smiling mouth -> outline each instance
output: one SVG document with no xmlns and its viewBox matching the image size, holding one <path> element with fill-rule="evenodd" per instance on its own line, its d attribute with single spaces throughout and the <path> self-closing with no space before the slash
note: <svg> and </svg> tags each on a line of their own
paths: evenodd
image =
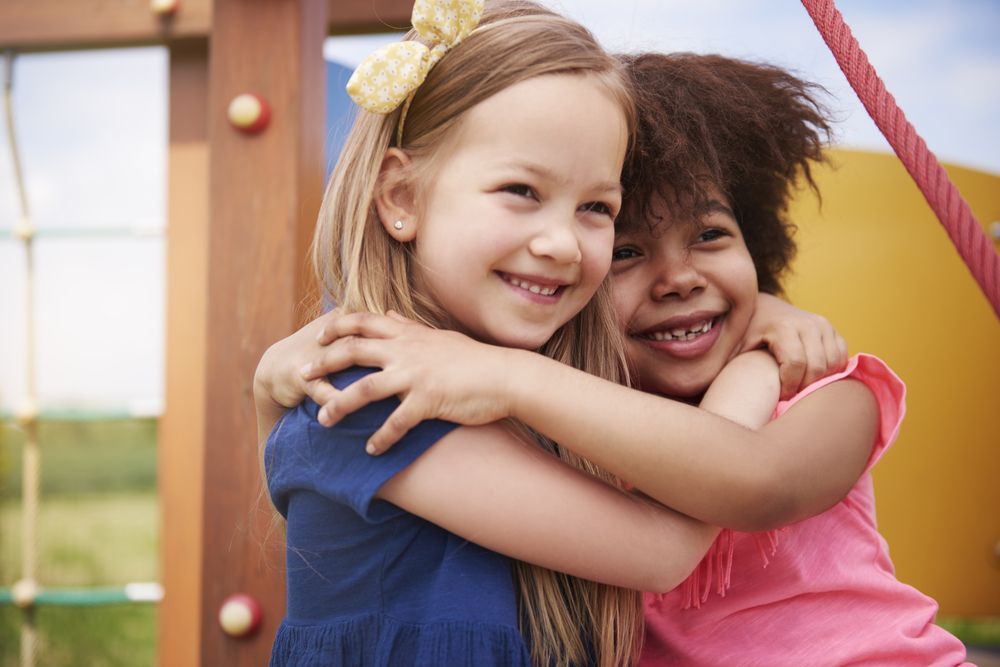
<svg viewBox="0 0 1000 667">
<path fill-rule="evenodd" d="M 561 292 L 565 287 L 565 285 L 557 284 L 543 284 L 534 282 L 505 273 L 497 272 L 500 277 L 507 283 L 513 286 L 539 296 L 553 296 Z"/>
<path fill-rule="evenodd" d="M 660 342 L 671 341 L 688 341 L 693 340 L 711 331 L 718 323 L 721 317 L 713 317 L 698 323 L 687 326 L 654 331 L 649 331 L 636 334 L 636 337 L 648 340 Z"/>
</svg>

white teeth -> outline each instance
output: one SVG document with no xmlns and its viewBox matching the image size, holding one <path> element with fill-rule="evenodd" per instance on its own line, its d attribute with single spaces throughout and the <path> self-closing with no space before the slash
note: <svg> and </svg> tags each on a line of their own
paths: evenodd
<svg viewBox="0 0 1000 667">
<path fill-rule="evenodd" d="M 547 296 L 553 295 L 556 291 L 558 287 L 547 287 L 534 284 L 508 275 L 508 282 L 518 287 L 529 291 L 535 294 Z"/>
<path fill-rule="evenodd" d="M 677 328 L 666 331 L 656 331 L 645 335 L 644 337 L 657 341 L 687 340 L 691 340 L 707 332 L 712 328 L 714 320 L 710 319 L 689 329 Z"/>
</svg>

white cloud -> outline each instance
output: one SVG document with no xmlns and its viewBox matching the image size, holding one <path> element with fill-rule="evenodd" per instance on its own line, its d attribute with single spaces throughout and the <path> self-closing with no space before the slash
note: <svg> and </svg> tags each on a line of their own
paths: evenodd
<svg viewBox="0 0 1000 667">
<path fill-rule="evenodd" d="M 24 55 L 15 62 L 14 94 L 16 129 L 32 217 L 38 227 L 162 226 L 165 217 L 166 103 L 166 59 L 164 49 Z M 38 389 L 43 406 L 70 402 L 117 406 L 137 397 L 158 398 L 162 392 L 163 308 L 163 239 L 137 240 L 58 240 L 40 236 L 35 244 L 35 337 Z M 25 336 L 26 305 L 23 247 L 10 238 L 0 240 L 0 312 L 6 313 L 0 331 L 0 408 L 18 406 L 26 391 Z M 16 201 L 5 197 L 0 207 L 0 227 L 10 229 L 21 216 Z M 0 196 L 13 189 L 14 175 L 9 159 L 0 162 Z"/>
<path fill-rule="evenodd" d="M 163 224 L 165 204 L 166 120 L 166 55 L 164 49 L 140 49 L 123 52 L 106 51 L 22 56 L 15 65 L 15 116 L 24 172 L 31 199 L 33 217 L 40 226 L 93 225 L 127 225 L 138 219 Z"/>
</svg>

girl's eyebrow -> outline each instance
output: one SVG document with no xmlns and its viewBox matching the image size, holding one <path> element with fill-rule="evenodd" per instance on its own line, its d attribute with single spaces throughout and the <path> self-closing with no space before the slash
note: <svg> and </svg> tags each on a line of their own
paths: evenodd
<svg viewBox="0 0 1000 667">
<path fill-rule="evenodd" d="M 565 181 L 566 179 L 558 176 L 555 172 L 548 168 L 533 162 L 515 159 L 500 162 L 497 166 L 504 169 L 521 170 L 550 181 Z M 594 184 L 593 190 L 600 192 L 612 192 L 616 194 L 624 194 L 624 188 L 620 181 L 607 181 Z"/>
<path fill-rule="evenodd" d="M 698 212 L 703 214 L 708 213 L 721 213 L 731 218 L 735 221 L 736 219 L 733 210 L 725 203 L 717 199 L 711 199 L 698 207 Z"/>
</svg>

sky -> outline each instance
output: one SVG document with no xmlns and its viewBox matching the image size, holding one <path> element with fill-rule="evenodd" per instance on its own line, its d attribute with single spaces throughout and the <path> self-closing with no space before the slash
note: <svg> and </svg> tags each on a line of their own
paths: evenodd
<svg viewBox="0 0 1000 667">
<path fill-rule="evenodd" d="M 50 231 L 35 242 L 35 354 L 40 402 L 47 407 L 84 406 L 97 409 L 156 411 L 163 392 L 164 246 L 161 233 L 166 223 L 167 57 L 162 47 L 124 50 L 30 54 L 16 58 L 14 70 L 14 119 L 32 217 L 39 229 Z M 1000 174 L 1000 5 L 997 0 L 841 0 L 837 4 L 870 59 L 914 126 L 942 161 Z M 855 97 L 801 4 L 784 0 L 616 0 L 554 0 L 547 4 L 586 24 L 611 51 L 679 51 L 713 52 L 780 65 L 824 86 L 839 122 L 834 140 L 840 146 L 886 152 L 890 149 Z M 25 271 L 23 249 L 9 235 L 21 217 L 7 136 L 0 132 L 0 412 L 8 412 L 23 401 L 26 386 Z M 329 39 L 325 56 L 350 67 L 391 36 Z M 92 229 L 128 229 L 128 236 L 71 238 L 56 231 Z"/>
</svg>

